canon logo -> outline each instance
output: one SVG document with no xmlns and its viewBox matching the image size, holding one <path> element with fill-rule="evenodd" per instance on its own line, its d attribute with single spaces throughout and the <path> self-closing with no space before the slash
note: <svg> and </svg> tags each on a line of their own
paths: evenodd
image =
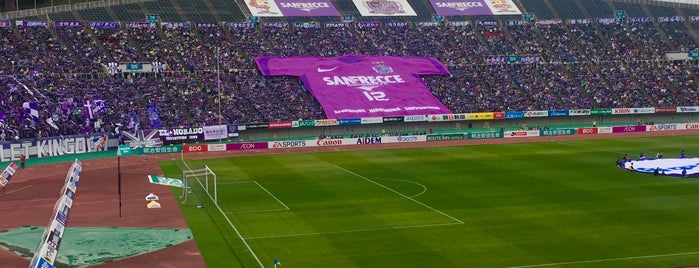
<svg viewBox="0 0 699 268">
<path fill-rule="evenodd" d="M 330 139 L 332 140 L 318 140 L 317 143 L 318 146 L 330 146 L 343 145 L 343 141 L 341 140 L 334 140 Z"/>
<path fill-rule="evenodd" d="M 688 123 L 690 124 L 686 124 L 686 129 L 699 129 L 699 123 Z"/>
</svg>

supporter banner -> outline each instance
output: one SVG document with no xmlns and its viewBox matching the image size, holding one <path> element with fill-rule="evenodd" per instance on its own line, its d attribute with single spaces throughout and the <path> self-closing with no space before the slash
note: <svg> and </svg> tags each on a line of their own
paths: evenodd
<svg viewBox="0 0 699 268">
<path fill-rule="evenodd" d="M 597 134 L 598 132 L 598 128 L 592 127 L 590 128 L 578 128 L 577 130 L 577 134 L 583 135 L 590 134 Z"/>
<path fill-rule="evenodd" d="M 699 106 L 684 106 L 680 107 L 677 107 L 677 113 L 692 113 L 699 112 Z"/>
<path fill-rule="evenodd" d="M 494 119 L 494 116 L 492 112 L 487 112 L 489 113 L 466 113 L 466 120 L 489 120 Z"/>
<path fill-rule="evenodd" d="M 590 110 L 590 115 L 612 115 L 613 113 L 612 109 L 610 108 L 594 108 Z"/>
<path fill-rule="evenodd" d="M 562 22 L 562 20 L 560 19 L 551 19 L 547 20 L 537 20 L 536 23 L 537 26 L 547 26 L 555 24 L 561 24 Z"/>
<path fill-rule="evenodd" d="M 120 27 L 120 26 L 119 22 L 90 22 L 90 27 L 97 29 L 115 29 Z"/>
<path fill-rule="evenodd" d="M 574 109 L 572 110 L 568 110 L 570 116 L 584 116 L 592 114 L 590 109 Z"/>
<path fill-rule="evenodd" d="M 208 150 L 208 146 L 205 144 L 197 144 L 193 145 L 183 145 L 182 147 L 182 151 L 186 153 L 193 152 L 207 152 Z"/>
<path fill-rule="evenodd" d="M 614 24 L 618 24 L 622 23 L 622 19 L 614 18 L 597 18 L 596 21 L 599 24 L 607 25 Z"/>
<path fill-rule="evenodd" d="M 658 22 L 682 22 L 685 20 L 684 17 L 678 16 L 671 16 L 669 17 L 658 17 Z"/>
<path fill-rule="evenodd" d="M 208 151 L 211 152 L 222 151 L 226 151 L 227 149 L 227 148 L 226 144 L 208 144 Z"/>
<path fill-rule="evenodd" d="M 427 121 L 431 122 L 450 121 L 455 121 L 466 120 L 466 114 L 444 114 L 442 115 L 430 115 L 427 117 Z"/>
<path fill-rule="evenodd" d="M 339 125 L 358 125 L 362 123 L 361 118 L 348 118 L 346 119 L 339 119 L 338 121 Z M 383 118 L 382 119 L 383 121 Z"/>
<path fill-rule="evenodd" d="M 686 124 L 660 124 L 656 125 L 647 125 L 646 127 L 646 131 L 665 131 L 682 130 L 686 129 Z"/>
<path fill-rule="evenodd" d="M 175 142 L 181 143 L 182 142 L 193 142 L 200 141 L 204 140 L 204 130 L 201 126 L 196 128 L 173 128 L 159 129 L 158 132 L 160 140 L 165 143 L 168 144 Z"/>
<path fill-rule="evenodd" d="M 428 121 L 428 116 L 426 115 L 414 115 L 410 116 L 404 116 L 403 119 L 404 122 L 421 122 Z"/>
<path fill-rule="evenodd" d="M 356 28 L 376 28 L 381 26 L 381 23 L 377 21 L 364 21 L 360 22 L 356 22 L 355 25 Z"/>
<path fill-rule="evenodd" d="M 262 25 L 265 28 L 287 28 L 289 27 L 289 23 L 285 22 L 263 22 Z"/>
<path fill-rule="evenodd" d="M 332 126 L 339 125 L 339 123 L 337 119 L 321 119 L 319 120 L 315 120 L 315 126 Z"/>
<path fill-rule="evenodd" d="M 151 28 L 155 27 L 155 23 L 145 22 L 127 22 L 126 25 L 127 28 Z"/>
<path fill-rule="evenodd" d="M 239 129 L 237 125 L 227 125 L 228 129 L 227 131 L 228 135 L 228 138 L 237 138 L 239 137 L 239 133 L 238 131 Z"/>
<path fill-rule="evenodd" d="M 299 16 L 311 17 L 334 16 L 341 16 L 330 0 L 269 0 L 265 1 L 253 0 L 246 0 L 245 2 L 253 16 L 266 17 L 279 17 L 284 16 L 288 17 Z"/>
<path fill-rule="evenodd" d="M 456 133 L 452 134 L 445 134 L 427 135 L 426 137 L 426 141 L 437 141 L 456 140 L 463 140 L 466 136 L 462 133 Z"/>
<path fill-rule="evenodd" d="M 644 126 L 624 126 L 612 127 L 612 133 L 634 132 L 645 132 L 646 130 L 646 126 L 642 125 Z"/>
<path fill-rule="evenodd" d="M 150 130 L 140 130 L 135 133 L 132 133 L 128 131 L 122 131 L 121 134 L 125 143 L 129 145 L 131 149 L 146 147 L 158 147 L 162 145 L 161 137 L 160 139 L 159 134 L 159 130 L 155 129 Z"/>
<path fill-rule="evenodd" d="M 325 29 L 326 28 L 343 28 L 347 27 L 347 25 L 346 23 L 336 22 L 327 22 L 323 25 Z"/>
<path fill-rule="evenodd" d="M 10 163 L 3 171 L 0 175 L 0 186 L 5 187 L 9 182 L 9 181 L 15 173 L 19 168 L 16 163 L 12 162 L 10 162 Z"/>
<path fill-rule="evenodd" d="M 499 120 L 505 119 L 505 112 L 493 112 L 493 118 L 496 119 L 501 119 Z"/>
<path fill-rule="evenodd" d="M 452 113 L 431 92 L 425 85 L 419 75 L 435 74 L 440 75 L 450 74 L 445 65 L 435 58 L 423 57 L 365 56 L 355 55 L 329 58 L 324 58 L 308 56 L 286 57 L 275 57 L 271 56 L 255 57 L 258 66 L 264 75 L 284 75 L 299 76 L 309 90 L 319 102 L 325 111 L 327 118 L 349 118 L 399 116 L 444 113 Z"/>
<path fill-rule="evenodd" d="M 315 120 L 299 120 L 297 121 L 293 121 L 292 123 L 292 127 L 314 127 L 315 125 Z"/>
<path fill-rule="evenodd" d="M 244 150 L 263 149 L 267 149 L 268 147 L 268 142 L 252 142 L 250 143 L 244 143 L 226 144 L 226 150 Z"/>
<path fill-rule="evenodd" d="M 9 20 L 0 20 L 0 28 L 7 28 L 11 27 L 11 21 Z"/>
<path fill-rule="evenodd" d="M 472 132 L 468 133 L 468 139 L 488 139 L 499 138 L 503 138 L 503 133 L 499 131 L 489 131 L 487 132 Z"/>
<path fill-rule="evenodd" d="M 544 110 L 542 111 L 525 111 L 524 113 L 524 117 L 547 117 L 548 115 L 548 111 Z"/>
<path fill-rule="evenodd" d="M 438 15 L 447 16 L 468 16 L 491 15 L 517 15 L 522 14 L 512 0 L 498 0 L 492 1 L 488 0 L 429 0 Z"/>
<path fill-rule="evenodd" d="M 656 107 L 655 109 L 655 113 L 661 114 L 668 113 L 676 113 L 677 111 L 677 107 Z"/>
<path fill-rule="evenodd" d="M 116 150 L 118 146 L 117 139 L 111 139 L 105 134 L 92 134 L 88 136 L 82 135 L 70 135 L 58 137 L 49 137 L 14 143 L 4 143 L 0 145 L 0 162 L 18 161 L 20 155 L 24 154 L 26 159 L 78 154 L 100 151 Z"/>
<path fill-rule="evenodd" d="M 484 59 L 487 64 L 528 64 L 539 63 L 543 59 L 538 55 L 526 55 L 522 56 L 516 55 L 507 56 L 505 55 L 484 55 Z"/>
<path fill-rule="evenodd" d="M 312 28 L 320 28 L 320 24 L 319 24 L 315 22 L 292 22 L 294 23 L 292 25 L 296 28 L 303 28 L 307 29 Z"/>
<path fill-rule="evenodd" d="M 219 27 L 218 23 L 203 23 L 199 22 L 195 24 L 196 29 L 197 28 L 215 28 Z"/>
<path fill-rule="evenodd" d="M 410 5 L 407 0 L 352 0 L 355 6 L 360 12 L 361 16 L 367 17 L 370 16 L 417 16 L 416 12 L 413 9 Z"/>
<path fill-rule="evenodd" d="M 549 110 L 548 112 L 548 116 L 551 117 L 562 117 L 569 116 L 569 110 Z"/>
<path fill-rule="evenodd" d="M 627 19 L 627 23 L 652 23 L 654 20 L 654 18 L 650 17 L 632 17 L 634 18 L 629 18 Z"/>
<path fill-rule="evenodd" d="M 612 111 L 613 116 L 614 115 L 627 114 L 631 114 L 632 112 L 633 111 L 629 108 L 616 108 L 612 109 Z"/>
<path fill-rule="evenodd" d="M 372 117 L 370 118 L 361 118 L 360 123 L 361 124 L 373 124 L 382 123 L 384 122 L 384 118 L 382 117 Z M 402 121 L 402 118 L 398 117 L 401 121 Z"/>
<path fill-rule="evenodd" d="M 585 25 L 590 24 L 591 24 L 592 21 L 589 19 L 570 19 L 566 21 L 567 23 L 572 25 L 579 24 Z"/>
<path fill-rule="evenodd" d="M 229 138 L 228 128 L 230 128 L 226 125 L 216 125 L 212 126 L 203 126 L 203 136 L 204 140 L 216 140 L 225 139 Z"/>
<path fill-rule="evenodd" d="M 161 27 L 162 27 L 170 29 L 189 29 L 191 28 L 191 24 L 188 22 L 161 22 Z"/>
<path fill-rule="evenodd" d="M 384 123 L 393 122 L 404 122 L 404 117 L 383 117 L 382 119 Z"/>
<path fill-rule="evenodd" d="M 238 22 L 236 23 L 229 23 L 227 24 L 228 28 L 234 28 L 232 29 L 243 28 L 253 28 L 257 27 L 257 23 L 242 22 Z"/>
<path fill-rule="evenodd" d="M 505 119 L 517 119 L 524 118 L 525 116 L 525 112 L 523 111 L 514 111 L 510 112 L 505 112 Z"/>
<path fill-rule="evenodd" d="M 48 22 L 46 21 L 16 21 L 16 25 L 18 26 L 27 27 L 35 27 L 44 28 L 48 27 Z"/>
<path fill-rule="evenodd" d="M 410 27 L 410 22 L 405 21 L 403 22 L 386 22 L 385 25 L 387 27 Z"/>
<path fill-rule="evenodd" d="M 142 149 L 142 153 L 145 154 L 153 154 L 174 153 L 178 153 L 182 152 L 182 146 L 178 145 L 174 146 L 170 146 L 154 147 L 143 147 Z"/>
<path fill-rule="evenodd" d="M 569 135 L 573 135 L 577 133 L 576 129 L 574 128 L 563 128 L 559 129 L 552 129 L 540 130 L 540 136 L 554 136 Z"/>
<path fill-rule="evenodd" d="M 530 130 L 526 131 L 523 130 L 519 131 L 506 131 L 503 133 L 503 137 L 506 138 L 529 137 L 533 137 L 541 135 L 540 134 L 539 130 Z"/>
<path fill-rule="evenodd" d="M 84 25 L 85 24 L 81 21 L 54 21 L 54 27 L 57 28 L 82 28 Z"/>
<path fill-rule="evenodd" d="M 268 123 L 269 127 L 269 129 L 281 129 L 292 128 L 292 121 L 284 121 L 280 122 L 272 122 Z"/>
</svg>

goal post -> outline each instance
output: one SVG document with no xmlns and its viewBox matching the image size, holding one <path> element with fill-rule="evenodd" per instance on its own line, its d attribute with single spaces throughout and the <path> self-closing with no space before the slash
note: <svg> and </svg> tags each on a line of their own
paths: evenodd
<svg viewBox="0 0 699 268">
<path fill-rule="evenodd" d="M 179 165 L 182 172 L 183 187 L 179 197 L 181 202 L 186 205 L 194 205 L 194 204 L 203 206 L 206 203 L 212 202 L 218 205 L 217 200 L 218 193 L 217 186 L 217 176 L 208 166 L 204 165 L 203 167 L 195 168 L 191 164 L 184 160 Z"/>
</svg>

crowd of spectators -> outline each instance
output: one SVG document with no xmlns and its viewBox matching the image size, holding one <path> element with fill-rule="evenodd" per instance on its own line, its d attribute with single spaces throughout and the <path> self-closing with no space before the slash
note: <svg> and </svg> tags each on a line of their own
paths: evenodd
<svg viewBox="0 0 699 268">
<path fill-rule="evenodd" d="M 329 57 L 350 54 L 436 57 L 448 66 L 452 74 L 445 76 L 424 76 L 423 80 L 437 98 L 455 113 L 494 111 L 580 109 L 603 107 L 658 107 L 699 105 L 699 97 L 695 80 L 699 65 L 696 60 L 671 61 L 665 59 L 665 52 L 688 52 L 698 49 L 684 22 L 538 24 L 527 22 L 470 21 L 459 25 L 441 24 L 428 26 L 413 24 L 373 27 L 299 27 L 284 23 L 252 27 L 248 24 L 208 24 L 171 27 L 147 26 L 129 27 L 125 24 L 116 29 L 92 28 L 89 24 L 79 27 L 22 27 L 0 28 L 0 58 L 1 130 L 9 136 L 29 137 L 72 134 L 88 131 L 109 131 L 120 125 L 124 129 L 151 128 L 151 115 L 145 107 L 156 106 L 163 126 L 167 127 L 264 122 L 325 118 L 322 108 L 297 77 L 263 77 L 257 69 L 252 57 L 264 55 L 288 56 L 309 55 Z M 109 74 L 108 64 L 148 63 L 163 62 L 168 66 L 163 72 Z M 96 99 L 106 100 L 106 110 L 88 119 L 82 102 Z M 536 56 L 534 61 L 510 63 L 487 60 L 492 56 Z M 26 102 L 38 103 L 40 120 L 33 120 L 21 106 Z M 46 123 L 50 117 L 56 127 Z"/>
</svg>

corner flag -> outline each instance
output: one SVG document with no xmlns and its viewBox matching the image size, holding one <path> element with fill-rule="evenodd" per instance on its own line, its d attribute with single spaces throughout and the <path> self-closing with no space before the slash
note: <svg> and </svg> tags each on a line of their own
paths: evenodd
<svg viewBox="0 0 699 268">
<path fill-rule="evenodd" d="M 274 259 L 274 265 L 277 266 L 275 265 L 280 265 L 281 267 L 281 263 L 278 259 Z"/>
</svg>

